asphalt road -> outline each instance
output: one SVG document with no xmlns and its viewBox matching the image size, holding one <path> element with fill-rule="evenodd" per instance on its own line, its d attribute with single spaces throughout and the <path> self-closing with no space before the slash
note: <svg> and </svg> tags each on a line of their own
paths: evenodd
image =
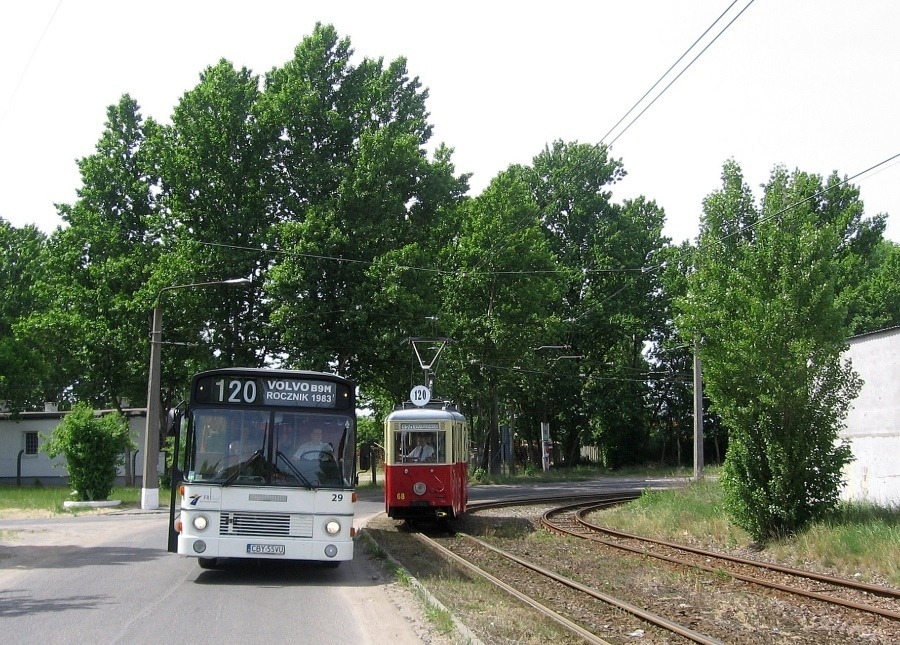
<svg viewBox="0 0 900 645">
<path fill-rule="evenodd" d="M 96 515 L 66 516 L 43 519 L 0 519 L 0 637 L 5 644 L 58 643 L 191 643 L 195 645 L 264 642 L 367 644 L 386 643 L 397 645 L 437 642 L 416 603 L 370 555 L 361 540 L 357 541 L 354 560 L 332 570 L 311 564 L 276 561 L 235 562 L 220 570 L 201 570 L 194 559 L 166 552 L 167 512 L 136 512 Z M 680 481 L 631 478 L 577 483 L 542 484 L 534 486 L 481 486 L 470 489 L 471 500 L 490 500 L 541 493 L 581 493 L 593 490 L 627 490 L 678 485 Z M 384 509 L 380 491 L 362 491 L 357 507 L 357 527 Z"/>
<path fill-rule="evenodd" d="M 426 629 L 416 617 L 407 615 L 392 599 L 397 584 L 368 556 L 365 546 L 358 541 L 354 560 L 332 570 L 309 564 L 276 561 L 236 563 L 221 570 L 202 571 L 195 560 L 166 552 L 167 513 L 131 513 L 112 515 L 0 520 L 0 632 L 3 643 L 246 643 L 250 642 L 333 643 L 422 643 Z M 359 522 L 383 509 L 383 501 L 359 502 Z"/>
</svg>

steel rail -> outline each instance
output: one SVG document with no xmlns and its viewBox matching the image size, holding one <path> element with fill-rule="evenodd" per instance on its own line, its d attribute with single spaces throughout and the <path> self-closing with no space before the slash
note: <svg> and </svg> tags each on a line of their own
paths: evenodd
<svg viewBox="0 0 900 645">
<path fill-rule="evenodd" d="M 707 635 L 702 634 L 653 612 L 649 611 L 620 599 L 579 583 L 503 550 L 465 533 L 457 534 L 495 553 L 537 573 L 608 604 L 618 608 L 661 628 L 685 637 L 694 642 L 705 645 L 721 645 L 722 642 Z"/>
<path fill-rule="evenodd" d="M 588 535 L 571 530 L 552 520 L 551 516 L 571 512 L 582 504 L 572 504 L 547 511 L 542 517 L 542 524 L 547 528 L 559 533 L 593 541 L 614 548 L 672 563 L 681 566 L 698 569 L 717 574 L 722 573 L 722 569 L 687 561 L 635 547 L 614 542 L 596 537 L 596 532 L 616 534 L 602 527 L 594 528 L 590 523 L 575 521 L 581 529 L 589 532 Z M 736 579 L 827 603 L 878 615 L 895 620 L 900 620 L 900 613 L 891 610 L 828 595 L 761 579 L 727 570 L 728 575 Z M 670 543 L 669 548 L 679 549 L 708 557 L 729 560 L 721 554 Z M 633 539 L 650 543 L 662 543 L 653 539 L 636 536 L 628 536 Z M 748 559 L 747 565 L 762 569 L 757 562 Z M 592 507 L 590 511 L 609 505 L 604 503 Z M 806 573 L 798 571 L 801 577 Z M 582 513 L 589 512 L 586 508 Z"/>
<path fill-rule="evenodd" d="M 430 548 L 442 554 L 465 569 L 492 583 L 566 629 L 595 645 L 611 645 L 609 642 L 595 635 L 568 619 L 530 597 L 522 593 L 491 574 L 449 550 L 432 539 L 420 533 L 414 533 L 413 536 Z"/>
<path fill-rule="evenodd" d="M 699 548 L 659 539 L 639 536 L 593 524 L 584 519 L 586 515 L 599 507 L 583 509 L 576 514 L 578 521 L 593 530 L 628 539 L 633 539 L 694 553 L 703 556 L 711 556 L 719 559 L 805 578 L 889 598 L 900 598 L 900 590 L 891 588 L 828 575 L 812 571 L 798 569 L 778 564 L 709 551 Z"/>
<path fill-rule="evenodd" d="M 572 507 L 578 507 L 593 501 L 599 504 L 617 504 L 635 500 L 642 494 L 638 492 L 618 492 L 602 493 L 583 493 L 560 495 L 538 495 L 486 501 L 469 502 L 467 506 L 468 512 L 477 512 L 494 508 L 500 508 L 512 506 L 551 504 L 561 502 L 574 502 Z"/>
</svg>

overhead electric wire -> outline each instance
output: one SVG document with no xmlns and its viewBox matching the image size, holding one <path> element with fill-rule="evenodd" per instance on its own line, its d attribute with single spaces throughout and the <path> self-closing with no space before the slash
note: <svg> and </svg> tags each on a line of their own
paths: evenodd
<svg viewBox="0 0 900 645">
<path fill-rule="evenodd" d="M 0 115 L 0 126 L 4 123 L 10 111 L 16 96 L 30 67 L 32 61 L 52 23 L 58 10 L 61 5 L 63 0 L 59 0 L 33 49 L 17 82 L 13 90 L 8 103 L 2 115 Z"/>
<path fill-rule="evenodd" d="M 222 248 L 233 250 L 280 255 L 284 255 L 357 264 L 373 265 L 374 261 L 310 253 L 306 253 L 279 249 L 265 249 L 257 247 L 224 243 L 199 241 L 195 240 L 198 245 Z M 471 276 L 555 274 L 567 273 L 571 270 L 567 268 L 555 269 L 503 271 L 484 271 L 468 269 L 441 269 L 399 264 L 394 264 L 394 268 L 399 269 L 448 275 Z M 579 270 L 585 273 L 596 274 L 623 273 L 637 272 L 644 273 L 654 270 L 659 267 L 619 267 L 617 268 L 593 269 L 585 269 Z"/>
<path fill-rule="evenodd" d="M 738 1 L 734 0 L 720 15 L 684 52 L 634 104 L 610 129 L 600 140 L 601 144 L 637 107 L 663 80 L 711 30 Z"/>
<path fill-rule="evenodd" d="M 623 130 L 617 134 L 615 138 L 607 144 L 609 148 L 610 147 L 641 117 L 673 84 L 700 58 L 709 48 L 747 9 L 752 5 L 755 0 L 749 0 L 749 1 L 732 20 L 728 22 L 711 41 L 692 59 L 688 65 L 683 68 L 655 97 L 637 116 L 635 116 Z M 722 15 L 728 11 L 734 5 L 734 1 L 725 11 Z M 714 25 L 720 20 L 722 16 L 719 16 L 710 28 Z M 665 73 L 657 82 L 653 87 L 654 87 L 665 77 Z M 696 41 L 685 53 L 685 54 L 696 45 Z M 634 110 L 635 105 L 627 112 L 629 113 Z M 666 73 L 667 75 L 671 71 L 671 67 Z M 609 133 L 603 137 L 604 138 L 609 135 Z M 704 31 L 704 36 L 706 33 Z M 681 59 L 679 57 L 679 62 Z M 612 128 L 615 129 L 615 126 Z M 641 100 L 643 100 L 643 96 Z M 702 38 L 703 36 L 699 37 Z"/>
<path fill-rule="evenodd" d="M 616 123 L 602 138 L 599 145 L 603 145 L 603 142 L 672 71 L 722 19 L 737 3 L 737 0 L 733 0 L 726 8 L 666 71 L 622 117 Z M 697 60 L 746 10 L 756 0 L 750 0 L 691 61 L 676 77 L 669 82 L 666 86 L 606 147 L 610 148 L 649 108 L 679 79 L 684 72 L 692 66 Z M 507 241 L 498 239 L 495 244 L 492 253 L 482 256 L 476 266 L 476 270 L 485 264 L 488 258 L 496 253 L 500 249 L 508 246 Z M 646 267 L 636 270 L 647 271 Z M 590 312 L 584 312 L 583 316 Z"/>
</svg>

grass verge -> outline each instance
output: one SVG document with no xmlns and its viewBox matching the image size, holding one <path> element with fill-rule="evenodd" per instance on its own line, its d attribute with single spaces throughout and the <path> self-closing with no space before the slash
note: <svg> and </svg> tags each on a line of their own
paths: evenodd
<svg viewBox="0 0 900 645">
<path fill-rule="evenodd" d="M 766 544 L 759 557 L 803 568 L 812 566 L 841 575 L 900 587 L 900 511 L 852 503 L 841 503 L 833 512 L 801 533 Z M 690 483 L 685 489 L 644 491 L 640 499 L 620 507 L 595 514 L 592 518 L 599 524 L 627 532 L 679 542 L 685 542 L 713 549 L 732 551 L 748 548 L 753 541 L 748 533 L 729 522 L 724 510 L 723 491 L 716 479 Z"/>
<path fill-rule="evenodd" d="M 57 514 L 68 514 L 72 515 L 84 513 L 87 509 L 63 509 L 63 502 L 71 498 L 71 489 L 67 487 L 32 485 L 26 486 L 19 486 L 4 484 L 0 484 L 0 518 L 8 517 L 18 512 L 32 512 L 50 515 Z M 108 499 L 123 501 L 120 506 L 115 507 L 116 510 L 140 507 L 141 489 L 130 487 L 115 487 Z M 160 489 L 159 497 L 161 505 L 167 506 L 169 498 L 169 489 Z"/>
</svg>

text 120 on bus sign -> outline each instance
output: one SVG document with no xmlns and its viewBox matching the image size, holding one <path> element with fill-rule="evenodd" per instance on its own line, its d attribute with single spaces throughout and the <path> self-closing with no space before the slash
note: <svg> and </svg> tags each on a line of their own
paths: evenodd
<svg viewBox="0 0 900 645">
<path fill-rule="evenodd" d="M 336 407 L 336 384 L 327 382 L 301 379 L 247 378 L 237 378 L 223 379 L 212 379 L 210 397 L 213 402 L 243 405 L 270 405 L 320 407 Z"/>
</svg>

